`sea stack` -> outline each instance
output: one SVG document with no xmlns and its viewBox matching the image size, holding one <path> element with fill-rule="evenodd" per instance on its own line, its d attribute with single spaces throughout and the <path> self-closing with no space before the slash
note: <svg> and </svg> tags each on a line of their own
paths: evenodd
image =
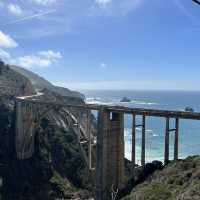
<svg viewBox="0 0 200 200">
<path fill-rule="evenodd" d="M 128 98 L 126 97 L 125 97 L 124 97 L 119 101 L 122 102 L 127 103 L 132 101 Z"/>
</svg>

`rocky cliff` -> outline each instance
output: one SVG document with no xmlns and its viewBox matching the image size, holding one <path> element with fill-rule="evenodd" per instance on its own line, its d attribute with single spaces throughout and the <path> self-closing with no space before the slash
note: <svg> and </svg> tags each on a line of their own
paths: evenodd
<svg viewBox="0 0 200 200">
<path fill-rule="evenodd" d="M 0 95 L 13 96 L 26 96 L 35 94 L 35 90 L 30 81 L 24 76 L 13 70 L 7 65 L 5 65 L 1 60 L 0 62 Z"/>
</svg>

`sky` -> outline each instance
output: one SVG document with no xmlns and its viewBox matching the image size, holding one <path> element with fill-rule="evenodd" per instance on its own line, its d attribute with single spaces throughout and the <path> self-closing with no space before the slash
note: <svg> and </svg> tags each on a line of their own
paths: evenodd
<svg viewBox="0 0 200 200">
<path fill-rule="evenodd" d="M 0 58 L 7 63 L 20 66 L 39 74 L 54 84 L 77 90 L 86 89 L 102 89 L 129 90 L 133 89 L 144 90 L 200 90 L 200 6 L 191 0 L 72 0 L 0 0 Z"/>
</svg>

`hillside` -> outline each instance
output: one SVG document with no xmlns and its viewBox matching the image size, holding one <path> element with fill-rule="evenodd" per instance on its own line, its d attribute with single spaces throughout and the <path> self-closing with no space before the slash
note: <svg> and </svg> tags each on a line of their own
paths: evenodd
<svg viewBox="0 0 200 200">
<path fill-rule="evenodd" d="M 200 200 L 200 156 L 194 156 L 192 157 L 188 157 L 187 159 L 178 161 L 177 162 L 173 162 L 168 165 L 162 170 L 157 171 L 152 174 L 148 179 L 134 188 L 129 196 L 122 199 L 125 200 Z"/>
<path fill-rule="evenodd" d="M 61 87 L 55 86 L 48 81 L 36 74 L 30 71 L 20 67 L 12 65 L 8 66 L 13 70 L 17 72 L 25 77 L 30 80 L 32 84 L 37 91 L 40 90 L 48 89 L 50 91 L 58 94 L 63 96 L 70 97 L 75 97 L 83 99 L 85 98 L 84 95 L 78 92 L 69 90 L 69 89 Z"/>
<path fill-rule="evenodd" d="M 14 96 L 31 95 L 36 93 L 34 88 L 31 83 L 26 77 L 15 71 L 11 69 L 8 65 L 4 65 L 4 63 L 0 61 L 0 94 L 1 96 L 6 95 Z"/>
</svg>

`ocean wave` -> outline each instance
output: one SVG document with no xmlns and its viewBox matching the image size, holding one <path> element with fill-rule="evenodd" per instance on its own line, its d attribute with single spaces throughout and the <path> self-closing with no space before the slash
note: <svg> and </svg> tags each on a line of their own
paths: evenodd
<svg viewBox="0 0 200 200">
<path fill-rule="evenodd" d="M 130 139 L 131 138 L 131 134 L 132 130 L 131 128 L 125 128 L 124 131 L 124 135 L 125 139 Z"/>
<path fill-rule="evenodd" d="M 86 101 L 92 101 L 97 100 L 101 100 L 101 98 L 99 97 L 93 98 L 95 97 L 90 97 L 92 98 L 86 98 Z"/>
<path fill-rule="evenodd" d="M 124 129 L 124 133 L 125 141 L 127 142 L 131 141 L 132 133 L 132 128 L 126 128 Z M 149 129 L 147 129 L 146 132 L 148 134 L 147 137 L 159 137 L 159 135 L 155 133 L 154 132 L 153 130 Z M 136 133 L 139 132 L 141 133 L 142 132 L 142 128 L 138 127 L 136 129 Z M 137 134 L 136 137 L 137 138 L 141 138 L 141 134 Z"/>
<path fill-rule="evenodd" d="M 157 105 L 157 103 L 153 102 L 148 102 L 136 100 L 132 100 L 131 103 L 132 103 L 140 105 Z"/>
<path fill-rule="evenodd" d="M 108 103 L 101 100 L 103 99 L 100 98 L 86 98 L 85 103 L 91 104 L 95 104 L 108 105 Z"/>
<path fill-rule="evenodd" d="M 92 104 L 96 104 L 111 105 L 119 105 L 119 106 L 123 105 L 127 105 L 127 106 L 132 104 L 139 105 L 157 105 L 157 103 L 153 102 L 149 102 L 137 100 L 131 100 L 131 102 L 120 102 L 120 99 L 113 99 L 109 101 L 110 100 L 106 100 L 99 97 L 88 97 L 90 98 L 86 98 L 86 103 Z"/>
<path fill-rule="evenodd" d="M 121 105 L 128 105 L 132 104 L 139 105 L 159 105 L 157 103 L 153 102 L 148 102 L 136 100 L 132 100 L 129 102 L 120 102 L 120 100 L 117 102 Z"/>
<path fill-rule="evenodd" d="M 146 149 L 146 162 L 151 162 L 155 160 L 159 160 L 163 162 L 163 158 L 162 151 L 159 149 L 155 151 Z M 132 145 L 129 143 L 125 143 L 125 157 L 129 160 L 131 160 L 132 154 L 131 156 L 132 149 Z M 135 159 L 137 164 L 142 164 L 140 163 L 141 155 L 141 145 L 137 145 L 136 143 L 136 155 Z"/>
<path fill-rule="evenodd" d="M 130 134 L 132 132 L 132 128 L 125 128 L 124 130 L 125 134 Z M 137 131 L 141 132 L 142 130 L 142 128 L 138 127 L 137 126 L 136 131 Z M 146 132 L 149 132 L 153 133 L 153 130 L 150 129 L 146 129 Z"/>
<path fill-rule="evenodd" d="M 136 131 L 142 132 L 142 128 L 138 127 L 137 126 Z M 149 129 L 144 130 L 147 132 L 153 133 L 153 130 Z"/>
<path fill-rule="evenodd" d="M 153 134 L 153 137 L 159 137 L 159 135 L 157 134 Z"/>
</svg>

